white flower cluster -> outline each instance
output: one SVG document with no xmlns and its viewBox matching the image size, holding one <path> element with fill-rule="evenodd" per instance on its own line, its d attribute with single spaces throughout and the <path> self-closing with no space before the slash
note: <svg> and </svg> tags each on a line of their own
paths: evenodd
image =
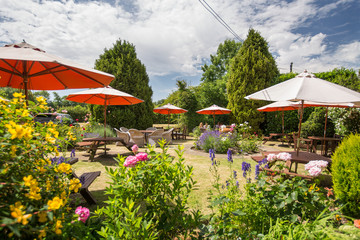
<svg viewBox="0 0 360 240">
<path fill-rule="evenodd" d="M 326 168 L 328 164 L 328 162 L 323 160 L 313 160 L 315 161 L 311 161 L 305 165 L 305 170 L 307 170 L 311 176 L 319 176 L 322 171 L 322 170 Z"/>
<path fill-rule="evenodd" d="M 284 152 L 282 152 L 276 155 L 277 154 L 269 154 L 267 157 L 268 162 L 270 162 L 278 160 L 286 161 L 291 159 L 291 154 Z"/>
</svg>

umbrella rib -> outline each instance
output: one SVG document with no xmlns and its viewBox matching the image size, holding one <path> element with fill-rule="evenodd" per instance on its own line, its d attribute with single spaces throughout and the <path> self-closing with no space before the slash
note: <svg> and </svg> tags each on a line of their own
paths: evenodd
<svg viewBox="0 0 360 240">
<path fill-rule="evenodd" d="M 44 71 L 33 74 L 30 76 L 43 75 L 42 72 L 46 72 L 50 74 L 56 79 L 57 79 L 58 82 L 63 85 L 64 88 L 68 88 L 67 87 L 54 73 L 56 73 L 51 70 L 58 68 L 57 67 L 51 68 L 47 68 L 41 61 L 40 64 L 47 70 L 44 70 Z M 58 70 L 60 71 L 56 71 L 56 72 L 65 71 L 63 70 Z"/>
<path fill-rule="evenodd" d="M 68 69 L 69 70 L 70 70 L 89 79 L 103 86 L 105 86 L 104 84 L 97 80 L 91 77 L 86 74 L 82 73 L 79 71 L 69 66 L 61 64 L 62 63 L 57 63 L 60 65 Z"/>
<path fill-rule="evenodd" d="M 6 61 L 3 59 L 1 59 L 1 60 L 14 70 L 15 71 L 13 71 L 0 67 L 0 70 L 4 71 L 8 73 L 17 75 L 21 77 L 22 77 L 22 73 L 19 71 L 14 67 Z M 18 65 L 18 60 L 17 63 Z"/>
<path fill-rule="evenodd" d="M 32 74 L 31 73 L 31 77 L 34 77 L 43 75 L 51 73 L 51 74 L 60 72 L 67 71 L 67 69 L 62 69 L 54 71 L 53 70 L 58 68 L 63 67 L 58 65 L 56 66 L 51 68 L 47 68 L 44 64 L 40 62 L 40 64 L 46 69 L 39 72 Z"/>
</svg>

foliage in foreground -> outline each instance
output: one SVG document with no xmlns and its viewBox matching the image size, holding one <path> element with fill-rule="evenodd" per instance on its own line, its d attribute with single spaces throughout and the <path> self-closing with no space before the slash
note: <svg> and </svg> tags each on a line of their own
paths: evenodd
<svg viewBox="0 0 360 240">
<path fill-rule="evenodd" d="M 360 178 L 360 135 L 358 134 L 354 135 L 352 134 L 342 141 L 340 145 L 336 150 L 332 158 L 332 172 L 334 187 L 334 191 L 338 199 L 345 204 L 346 204 L 343 209 L 344 213 L 352 217 L 360 218 L 360 208 L 359 204 L 360 200 L 360 190 L 359 186 Z"/>
<path fill-rule="evenodd" d="M 107 172 L 111 178 L 112 182 L 105 192 L 109 197 L 108 206 L 96 211 L 100 216 L 104 217 L 103 226 L 99 234 L 105 238 L 126 239 L 173 239 L 180 236 L 185 237 L 192 233 L 198 224 L 199 218 L 199 212 L 189 212 L 187 205 L 188 196 L 195 183 L 192 178 L 193 167 L 184 166 L 183 152 L 181 146 L 176 150 L 177 154 L 176 158 L 170 156 L 164 146 L 165 142 L 163 141 L 159 144 L 162 150 L 160 153 L 156 153 L 153 148 L 149 146 L 147 153 L 138 153 L 134 156 L 130 156 L 126 159 L 119 155 L 117 159 L 119 165 L 116 169 L 110 168 L 106 168 Z"/>
<path fill-rule="evenodd" d="M 27 105 L 23 95 L 16 92 L 11 102 L 0 101 L 0 141 L 1 145 L 0 158 L 0 223 L 0 234 L 2 238 L 23 239 L 32 239 L 36 238 L 59 239 L 66 235 L 70 222 L 76 219 L 70 207 L 70 193 L 77 192 L 81 184 L 79 179 L 71 178 L 71 166 L 63 159 L 54 157 L 60 154 L 58 150 L 67 145 L 70 140 L 76 140 L 71 128 L 66 126 L 68 131 L 61 136 L 59 128 L 64 129 L 64 126 L 57 125 L 52 122 L 42 124 L 34 122 L 29 112 L 35 114 L 47 109 L 46 102 L 43 97 L 36 98 L 36 103 L 29 101 Z M 85 229 L 82 223 L 75 222 L 71 229 Z"/>
<path fill-rule="evenodd" d="M 220 177 L 218 171 L 219 160 L 216 160 L 213 150 L 209 150 L 212 163 L 210 170 L 213 174 L 213 187 L 211 204 L 213 212 L 209 219 L 209 224 L 204 224 L 201 228 L 201 237 L 208 239 L 237 239 L 240 237 L 243 239 L 282 239 L 286 236 L 292 236 L 295 231 L 297 236 L 308 236 L 308 239 L 323 239 L 316 236 L 327 236 L 325 226 L 333 226 L 332 231 L 337 234 L 336 236 L 352 236 L 353 232 L 360 235 L 360 230 L 350 226 L 350 231 L 346 226 L 338 227 L 342 224 L 340 215 L 336 210 L 336 204 L 331 189 L 323 188 L 316 183 L 310 183 L 297 177 L 297 178 L 288 179 L 283 176 L 268 176 L 263 172 L 259 172 L 262 165 L 268 162 L 264 160 L 255 167 L 255 179 L 251 179 L 251 165 L 243 160 L 242 166 L 243 176 L 247 182 L 244 192 L 239 187 L 239 181 L 238 172 L 232 169 L 232 158 L 231 153 L 228 154 L 231 176 L 228 177 L 225 183 L 219 181 Z M 306 232 L 313 229 L 314 233 Z M 290 237 L 285 239 L 294 239 Z"/>
</svg>

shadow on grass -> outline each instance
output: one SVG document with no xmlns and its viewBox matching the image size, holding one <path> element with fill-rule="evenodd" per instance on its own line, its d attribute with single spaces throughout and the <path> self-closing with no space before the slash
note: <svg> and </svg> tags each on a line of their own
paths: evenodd
<svg viewBox="0 0 360 240">
<path fill-rule="evenodd" d="M 80 193 L 75 193 L 70 195 L 71 202 L 70 207 L 71 205 L 74 209 L 75 208 L 78 206 L 86 207 L 90 209 L 92 212 L 99 208 L 103 207 L 107 205 L 105 202 L 107 199 L 108 201 L 108 197 L 109 196 L 105 195 L 105 189 L 103 190 L 96 190 L 90 191 L 93 196 L 96 200 L 97 204 L 89 205 L 86 201 L 82 196 Z"/>
<path fill-rule="evenodd" d="M 122 156 L 126 157 L 132 155 L 132 153 L 130 152 L 124 152 L 126 153 L 118 153 L 108 154 L 104 155 L 104 154 L 96 156 L 93 161 L 94 162 L 98 162 L 104 166 L 117 166 L 118 164 L 116 160 L 113 158 L 117 158 L 119 154 Z"/>
</svg>

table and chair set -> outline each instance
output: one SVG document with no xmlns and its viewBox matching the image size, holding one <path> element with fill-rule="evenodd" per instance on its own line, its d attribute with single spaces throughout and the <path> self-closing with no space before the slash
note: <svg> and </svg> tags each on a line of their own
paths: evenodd
<svg viewBox="0 0 360 240">
<path fill-rule="evenodd" d="M 326 156 L 331 156 L 334 152 L 336 148 L 342 140 L 342 137 L 336 135 L 332 137 L 308 136 L 307 138 L 299 138 L 299 145 L 300 149 L 306 149 L 307 152 L 317 153 L 319 150 L 321 155 Z M 268 141 L 272 140 L 276 140 L 287 143 L 290 148 L 292 144 L 295 152 L 297 149 L 297 133 L 284 133 L 286 134 L 278 133 L 270 133 L 269 136 L 263 137 L 263 145 Z"/>
</svg>

